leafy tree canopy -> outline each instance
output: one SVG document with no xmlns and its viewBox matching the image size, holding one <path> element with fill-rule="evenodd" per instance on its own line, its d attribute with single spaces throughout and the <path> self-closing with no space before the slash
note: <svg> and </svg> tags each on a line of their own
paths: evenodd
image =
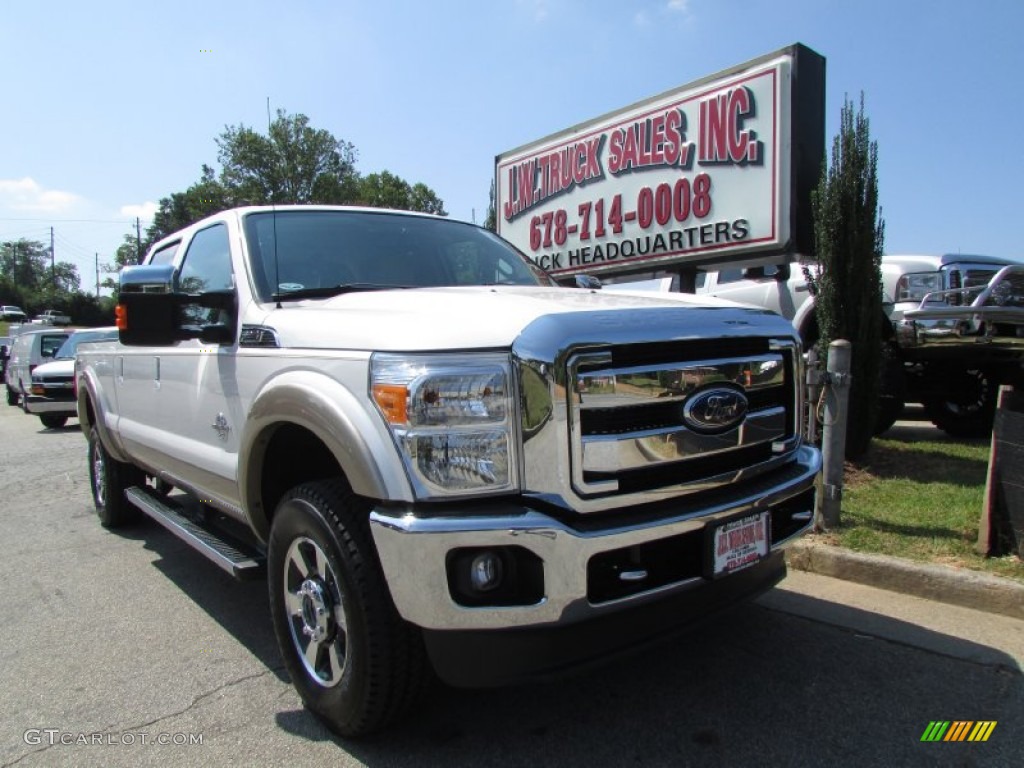
<svg viewBox="0 0 1024 768">
<path fill-rule="evenodd" d="M 70 315 L 74 323 L 90 325 L 109 322 L 109 315 L 95 297 L 80 291 L 80 279 L 77 266 L 69 262 L 61 261 L 52 264 L 49 248 L 41 242 L 21 239 L 0 243 L 0 303 L 20 306 L 30 318 L 46 309 L 58 309 Z"/>
<path fill-rule="evenodd" d="M 175 192 L 162 199 L 143 243 L 143 250 L 158 239 L 216 212 L 239 205 L 293 204 L 347 204 L 398 208 L 446 215 L 442 201 L 433 190 L 421 183 L 411 184 L 387 171 L 363 177 L 355 170 L 357 151 L 351 143 L 338 139 L 329 130 L 312 128 L 308 116 L 279 110 L 266 135 L 244 125 L 230 126 L 216 139 L 220 173 L 204 163 L 199 180 L 182 192 Z M 125 263 L 115 257 L 117 267 Z"/>
</svg>

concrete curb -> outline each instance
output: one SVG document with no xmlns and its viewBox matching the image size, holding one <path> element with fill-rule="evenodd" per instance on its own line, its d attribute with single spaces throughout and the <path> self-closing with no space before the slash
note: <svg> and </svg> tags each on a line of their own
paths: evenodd
<svg viewBox="0 0 1024 768">
<path fill-rule="evenodd" d="M 920 563 L 887 556 L 863 554 L 839 547 L 800 541 L 787 550 L 787 564 L 793 569 L 806 571 L 933 600 L 1004 615 L 1024 620 L 1024 583 L 998 576 L 945 566 Z"/>
</svg>

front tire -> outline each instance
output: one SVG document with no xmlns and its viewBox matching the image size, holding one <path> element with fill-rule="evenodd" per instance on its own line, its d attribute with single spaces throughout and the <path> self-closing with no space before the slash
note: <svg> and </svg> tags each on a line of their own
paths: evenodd
<svg viewBox="0 0 1024 768">
<path fill-rule="evenodd" d="M 44 427 L 50 429 L 58 429 L 64 427 L 68 419 L 68 416 L 64 414 L 54 413 L 40 413 L 40 419 Z"/>
<path fill-rule="evenodd" d="M 137 510 L 126 499 L 124 493 L 127 488 L 144 483 L 144 474 L 133 465 L 117 461 L 110 456 L 102 444 L 97 428 L 95 426 L 90 430 L 88 442 L 88 462 L 90 473 L 90 482 L 94 504 L 101 523 L 106 528 L 116 528 L 137 519 Z"/>
<path fill-rule="evenodd" d="M 6 387 L 7 404 L 10 406 L 14 406 L 18 404 L 18 394 L 9 386 Z"/>
<path fill-rule="evenodd" d="M 427 681 L 427 664 L 420 631 L 402 620 L 393 604 L 371 540 L 368 523 L 369 507 L 341 480 L 306 483 L 288 491 L 276 509 L 268 546 L 268 578 L 273 624 L 287 670 L 304 704 L 337 734 L 349 737 L 362 736 L 385 726 L 414 703 Z"/>
</svg>

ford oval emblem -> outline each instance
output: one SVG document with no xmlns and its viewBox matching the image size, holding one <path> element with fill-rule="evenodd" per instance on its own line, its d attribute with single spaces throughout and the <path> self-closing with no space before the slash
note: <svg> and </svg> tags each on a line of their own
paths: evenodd
<svg viewBox="0 0 1024 768">
<path fill-rule="evenodd" d="M 748 408 L 748 401 L 741 390 L 733 388 L 718 387 L 703 390 L 696 393 L 687 400 L 683 409 L 683 419 L 686 425 L 697 432 L 710 433 L 724 432 L 740 424 L 745 418 Z"/>
</svg>

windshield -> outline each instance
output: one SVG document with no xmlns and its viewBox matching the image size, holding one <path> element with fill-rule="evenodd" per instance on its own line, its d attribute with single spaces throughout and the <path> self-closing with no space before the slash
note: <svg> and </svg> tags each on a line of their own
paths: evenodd
<svg viewBox="0 0 1024 768">
<path fill-rule="evenodd" d="M 259 300 L 320 297 L 354 290 L 479 285 L 556 285 L 547 275 L 504 240 L 484 229 L 452 220 L 387 213 L 315 210 L 304 211 L 286 210 L 274 213 L 263 212 L 247 215 L 244 227 Z"/>
<path fill-rule="evenodd" d="M 73 333 L 60 347 L 55 356 L 55 359 L 74 359 L 77 347 L 80 343 L 116 339 L 118 338 L 118 331 L 114 329 L 113 330 L 95 331 L 86 331 Z"/>
</svg>

